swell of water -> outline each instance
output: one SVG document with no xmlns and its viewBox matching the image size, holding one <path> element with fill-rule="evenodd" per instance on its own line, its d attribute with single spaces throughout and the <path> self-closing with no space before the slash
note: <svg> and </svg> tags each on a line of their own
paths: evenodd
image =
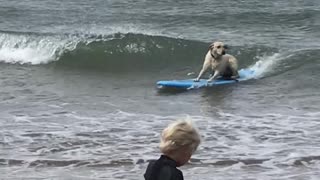
<svg viewBox="0 0 320 180">
<path fill-rule="evenodd" d="M 138 71 L 142 70 L 147 71 L 157 71 L 160 69 L 171 69 L 171 70 L 184 68 L 193 71 L 198 69 L 201 65 L 203 57 L 207 48 L 208 43 L 158 36 L 154 36 L 139 34 L 123 34 L 119 33 L 106 36 L 98 35 L 49 35 L 27 34 L 1 33 L 0 37 L 1 41 L 0 48 L 0 61 L 7 63 L 30 64 L 34 65 L 45 64 L 54 64 L 59 67 L 80 68 L 92 69 L 106 71 Z M 281 73 L 293 68 L 298 68 L 303 64 L 316 62 L 318 56 L 317 49 L 286 50 L 282 51 L 260 46 L 242 47 L 232 47 L 229 53 L 235 55 L 239 60 L 240 68 L 252 68 L 255 72 L 254 78 L 258 78 L 273 74 Z"/>
</svg>

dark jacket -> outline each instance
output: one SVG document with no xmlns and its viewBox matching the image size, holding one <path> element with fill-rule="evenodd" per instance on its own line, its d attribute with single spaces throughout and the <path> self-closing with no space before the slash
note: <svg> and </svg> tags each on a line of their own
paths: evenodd
<svg viewBox="0 0 320 180">
<path fill-rule="evenodd" d="M 145 180 L 183 180 L 183 176 L 182 172 L 178 169 L 175 167 L 177 167 L 177 163 L 172 159 L 167 156 L 163 155 L 161 155 L 161 156 L 158 160 L 154 161 L 150 161 L 150 162 L 144 175 Z"/>
</svg>

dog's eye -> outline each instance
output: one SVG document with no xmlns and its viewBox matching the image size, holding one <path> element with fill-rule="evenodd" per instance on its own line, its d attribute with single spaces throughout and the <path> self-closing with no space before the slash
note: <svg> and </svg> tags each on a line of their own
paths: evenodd
<svg viewBox="0 0 320 180">
<path fill-rule="evenodd" d="M 220 45 L 216 47 L 219 49 L 222 47 Z"/>
</svg>

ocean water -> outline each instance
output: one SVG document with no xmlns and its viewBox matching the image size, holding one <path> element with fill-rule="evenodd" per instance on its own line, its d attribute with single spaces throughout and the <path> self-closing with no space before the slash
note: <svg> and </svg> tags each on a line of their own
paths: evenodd
<svg viewBox="0 0 320 180">
<path fill-rule="evenodd" d="M 320 68 L 320 1 L 304 0 L 237 1 L 233 0 L 218 1 L 200 0 L 195 1 L 135 0 L 59 0 L 55 1 L 41 0 L 0 0 L 0 179 L 118 179 L 141 180 L 149 160 L 159 158 L 159 135 L 165 126 L 176 119 L 190 116 L 197 126 L 202 137 L 202 143 L 190 162 L 181 168 L 187 180 L 249 180 L 278 180 L 282 179 L 315 180 L 320 178 L 320 81 L 318 77 Z M 209 44 L 219 39 L 229 45 L 229 53 L 237 57 L 240 68 L 250 68 L 255 70 L 254 76 L 247 81 L 236 84 L 181 92 L 173 91 L 159 92 L 155 83 L 160 80 L 195 78 L 201 67 Z"/>
</svg>

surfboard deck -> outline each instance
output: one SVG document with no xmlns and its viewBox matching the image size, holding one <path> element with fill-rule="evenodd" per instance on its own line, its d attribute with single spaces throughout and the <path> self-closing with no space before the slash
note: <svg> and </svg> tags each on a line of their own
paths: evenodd
<svg viewBox="0 0 320 180">
<path fill-rule="evenodd" d="M 169 88 L 188 89 L 198 88 L 205 87 L 210 87 L 219 85 L 230 84 L 249 79 L 253 76 L 254 72 L 253 70 L 247 69 L 243 69 L 239 70 L 239 78 L 235 80 L 231 80 L 220 78 L 217 79 L 211 82 L 207 82 L 207 79 L 200 79 L 200 81 L 196 82 L 195 83 L 194 79 L 176 80 L 166 80 L 158 81 L 157 84 L 158 89 Z"/>
</svg>

